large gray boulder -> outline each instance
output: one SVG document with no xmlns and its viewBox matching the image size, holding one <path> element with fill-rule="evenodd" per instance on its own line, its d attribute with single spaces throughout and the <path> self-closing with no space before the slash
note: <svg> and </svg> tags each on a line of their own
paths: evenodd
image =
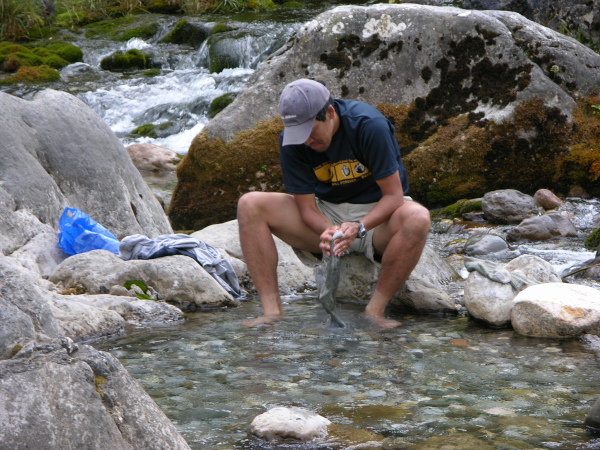
<svg viewBox="0 0 600 450">
<path fill-rule="evenodd" d="M 47 278 L 68 256 L 57 246 L 58 220 L 66 206 L 81 209 L 119 238 L 132 234 L 159 235 L 173 232 L 159 202 L 143 179 L 115 134 L 88 106 L 67 93 L 45 90 L 29 101 L 0 92 L 0 286 L 0 423 L 0 448 L 96 448 L 133 449 L 189 448 L 172 424 L 152 400 L 113 357 L 86 347 L 79 351 L 73 341 L 92 340 L 122 332 L 127 323 L 170 323 L 184 319 L 181 310 L 164 303 L 111 295 L 62 295 Z"/>
<path fill-rule="evenodd" d="M 444 206 L 462 198 L 472 198 L 508 186 L 528 192 L 551 185 L 564 195 L 568 190 L 576 173 L 565 166 L 577 130 L 587 129 L 574 109 L 600 85 L 600 55 L 573 39 L 529 20 L 514 12 L 469 10 L 404 3 L 363 6 L 340 6 L 321 14 L 299 28 L 294 36 L 256 69 L 234 101 L 212 119 L 195 139 L 177 169 L 178 181 L 168 212 L 174 228 L 196 230 L 235 218 L 237 201 L 241 194 L 254 190 L 283 191 L 277 147 L 282 126 L 277 110 L 279 96 L 286 84 L 301 77 L 325 81 L 333 97 L 364 101 L 376 107 L 394 123 L 411 186 L 410 196 L 429 207 Z M 583 161 L 574 162 L 583 175 L 578 182 L 594 195 L 593 175 Z"/>
<path fill-rule="evenodd" d="M 139 280 L 158 293 L 161 300 L 172 303 L 185 310 L 194 310 L 209 307 L 221 306 L 234 303 L 232 296 L 197 262 L 193 258 L 182 255 L 176 255 L 146 260 L 133 260 L 125 261 L 116 255 L 106 250 L 95 250 L 86 253 L 75 255 L 62 262 L 50 275 L 49 281 L 70 288 L 81 287 L 84 292 L 95 295 L 106 294 L 115 291 L 117 287 L 122 287 L 129 281 Z"/>
<path fill-rule="evenodd" d="M 482 117 L 498 121 L 509 118 L 516 105 L 535 97 L 543 98 L 546 104 L 556 106 L 569 115 L 575 104 L 570 95 L 550 77 L 554 74 L 530 59 L 533 55 L 521 49 L 522 41 L 535 48 L 536 57 L 541 61 L 546 59 L 564 68 L 564 83 L 573 82 L 578 93 L 587 95 L 600 83 L 599 56 L 574 40 L 528 20 L 516 13 L 499 11 L 472 11 L 455 8 L 408 4 L 378 6 L 340 6 L 324 13 L 302 26 L 291 40 L 260 66 L 231 105 L 219 114 L 205 128 L 210 137 L 220 137 L 227 141 L 240 131 L 253 128 L 259 121 L 276 117 L 279 94 L 286 84 L 300 77 L 309 77 L 325 81 L 334 97 L 358 99 L 377 106 L 380 102 L 407 105 L 419 98 L 425 99 L 434 89 L 437 94 L 427 101 L 437 103 L 439 117 L 445 116 L 440 109 L 450 108 L 453 113 L 482 113 Z M 471 86 L 470 94 L 476 98 L 470 102 L 457 87 L 458 70 L 463 71 L 464 84 Z M 481 64 L 486 61 L 485 78 L 478 78 L 484 73 L 468 70 L 467 65 Z M 497 98 L 500 91 L 513 93 L 503 99 Z M 449 86 L 451 76 L 455 83 Z"/>
<path fill-rule="evenodd" d="M 3 254 L 9 254 L 26 243 L 39 232 L 57 231 L 60 214 L 66 206 L 81 209 L 119 238 L 137 233 L 152 236 L 173 232 L 160 204 L 133 164 L 122 144 L 105 122 L 89 107 L 69 93 L 45 89 L 28 101 L 0 92 L 0 179 L 2 183 L 0 190 L 0 242 Z"/>
<path fill-rule="evenodd" d="M 65 342 L 64 348 L 56 344 L 25 348 L 13 359 L 0 361 L 0 419 L 3 425 L 0 429 L 0 448 L 57 449 L 61 448 L 112 449 L 189 449 L 188 445 L 169 420 L 139 384 L 130 376 L 117 359 L 108 353 L 100 352 L 88 346 L 81 347 Z"/>
</svg>

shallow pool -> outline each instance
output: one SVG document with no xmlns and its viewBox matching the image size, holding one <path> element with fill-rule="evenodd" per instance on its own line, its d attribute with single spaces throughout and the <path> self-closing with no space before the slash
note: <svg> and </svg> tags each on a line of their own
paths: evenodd
<svg viewBox="0 0 600 450">
<path fill-rule="evenodd" d="M 271 328 L 247 329 L 241 321 L 261 314 L 259 301 L 244 302 L 240 308 L 193 313 L 182 326 L 132 328 L 122 337 L 96 346 L 115 355 L 150 394 L 194 449 L 304 448 L 308 449 L 373 448 L 439 448 L 446 443 L 462 449 L 600 448 L 600 437 L 587 431 L 582 423 L 600 393 L 599 356 L 578 341 L 520 337 L 512 329 L 494 330 L 481 325 L 464 316 L 431 316 L 395 315 L 404 325 L 397 329 L 380 331 L 360 319 L 361 306 L 339 304 L 340 316 L 349 326 L 343 330 L 328 324 L 327 315 L 312 297 L 287 297 L 285 309 L 290 318 Z M 272 445 L 249 436 L 249 425 L 254 417 L 275 406 L 300 406 L 323 415 L 331 421 L 328 441 L 302 445 L 287 443 Z"/>
</svg>

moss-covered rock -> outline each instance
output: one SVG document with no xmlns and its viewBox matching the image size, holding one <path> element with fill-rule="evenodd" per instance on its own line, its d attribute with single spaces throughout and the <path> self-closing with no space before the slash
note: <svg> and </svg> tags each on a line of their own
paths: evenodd
<svg viewBox="0 0 600 450">
<path fill-rule="evenodd" d="M 211 29 L 204 24 L 200 23 L 193 23 L 186 19 L 181 19 L 174 27 L 162 40 L 164 42 L 182 45 L 183 44 L 198 47 L 210 36 Z"/>
<path fill-rule="evenodd" d="M 120 52 L 117 52 L 101 60 L 100 66 L 103 70 L 116 71 L 127 71 L 147 69 L 150 65 L 151 61 L 151 56 L 143 53 L 139 50 L 135 49 L 131 49 L 124 53 Z"/>
<path fill-rule="evenodd" d="M 482 211 L 482 199 L 480 198 L 478 199 L 462 199 L 444 208 L 437 210 L 431 212 L 432 218 L 438 219 L 447 218 L 451 219 L 456 218 L 461 218 L 464 214 L 472 212 Z"/>
<path fill-rule="evenodd" d="M 155 68 L 144 71 L 142 74 L 145 77 L 153 77 L 157 76 L 161 74 L 161 71 L 158 69 Z"/>
<path fill-rule="evenodd" d="M 214 99 L 211 103 L 208 110 L 208 118 L 212 118 L 221 111 L 227 106 L 232 103 L 234 99 L 232 93 L 227 93 Z"/>
<path fill-rule="evenodd" d="M 48 44 L 39 43 L 37 44 L 15 44 L 8 42 L 2 42 L 0 45 L 0 70 L 11 72 L 15 72 L 22 67 L 34 67 L 44 65 L 57 69 L 64 67 L 71 63 L 77 62 L 83 60 L 83 53 L 80 48 L 70 44 L 59 42 Z"/>
<path fill-rule="evenodd" d="M 600 228 L 597 228 L 586 238 L 584 244 L 587 249 L 593 250 L 600 249 Z"/>
<path fill-rule="evenodd" d="M 0 81 L 0 84 L 5 85 L 19 83 L 34 83 L 51 82 L 60 80 L 60 74 L 54 69 L 46 65 L 42 65 L 35 67 L 22 67 L 13 75 Z"/>
<path fill-rule="evenodd" d="M 131 131 L 131 133 L 136 135 L 154 138 L 157 138 L 156 130 L 155 129 L 155 125 L 151 124 L 145 124 L 138 127 Z"/>
<path fill-rule="evenodd" d="M 213 28 L 211 32 L 211 34 L 217 34 L 237 30 L 238 28 L 227 23 L 227 21 L 221 21 L 216 24 Z"/>
<path fill-rule="evenodd" d="M 152 38 L 158 31 L 160 27 L 158 23 L 152 22 L 144 25 L 125 30 L 118 37 L 119 40 L 125 41 L 129 40 L 133 38 L 148 39 Z"/>
<path fill-rule="evenodd" d="M 160 26 L 153 15 L 137 15 L 130 14 L 123 16 L 99 21 L 89 24 L 84 27 L 87 38 L 93 38 L 102 36 L 111 39 L 121 41 L 126 41 L 133 38 L 150 39 L 158 32 Z"/>
<path fill-rule="evenodd" d="M 561 166 L 569 152 L 569 145 L 573 136 L 574 126 L 556 108 L 548 107 L 538 98 L 520 105 L 516 108 L 514 118 L 501 124 L 476 122 L 471 115 L 463 115 L 450 119 L 403 159 L 410 174 L 411 195 L 431 207 L 445 206 L 462 198 L 478 197 L 491 190 L 513 188 L 532 195 L 541 186 L 553 186 L 556 191 L 566 191 L 570 181 L 561 175 Z M 411 128 L 402 123 L 398 128 L 400 134 L 411 133 Z M 399 140 L 411 140 L 403 135 Z"/>
<path fill-rule="evenodd" d="M 209 139 L 206 133 L 202 132 L 193 141 L 189 150 L 177 167 L 178 182 L 169 209 L 168 214 L 174 229 L 197 230 L 214 223 L 224 222 L 235 218 L 238 198 L 244 193 L 255 190 L 282 191 L 283 187 L 279 156 L 279 137 L 284 125 L 278 117 L 268 121 L 261 122 L 253 129 L 238 133 L 230 142 L 226 143 L 221 139 Z M 199 185 L 203 186 L 201 191 L 196 190 Z"/>
<path fill-rule="evenodd" d="M 74 45 L 62 42 L 56 42 L 47 46 L 46 49 L 51 52 L 59 56 L 70 63 L 80 62 L 83 61 L 83 51 L 78 47 Z"/>
</svg>

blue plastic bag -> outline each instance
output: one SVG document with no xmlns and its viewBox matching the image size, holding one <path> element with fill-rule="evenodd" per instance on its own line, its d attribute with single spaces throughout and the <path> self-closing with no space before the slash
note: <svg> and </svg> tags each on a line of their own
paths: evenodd
<svg viewBox="0 0 600 450">
<path fill-rule="evenodd" d="M 105 228 L 93 220 L 88 215 L 77 209 L 66 207 L 60 217 L 59 224 L 58 245 L 66 253 L 72 255 L 83 253 L 93 250 L 102 249 L 110 251 L 118 255 L 119 253 L 119 240 Z"/>
</svg>

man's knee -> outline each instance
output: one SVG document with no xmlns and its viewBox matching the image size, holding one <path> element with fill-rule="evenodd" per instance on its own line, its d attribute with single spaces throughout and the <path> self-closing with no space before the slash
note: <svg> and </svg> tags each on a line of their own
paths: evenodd
<svg viewBox="0 0 600 450">
<path fill-rule="evenodd" d="M 238 201 L 237 208 L 237 212 L 238 220 L 243 220 L 247 217 L 251 215 L 257 214 L 261 214 L 262 206 L 266 199 L 264 198 L 266 193 L 260 192 L 250 192 L 242 195 Z"/>
</svg>

